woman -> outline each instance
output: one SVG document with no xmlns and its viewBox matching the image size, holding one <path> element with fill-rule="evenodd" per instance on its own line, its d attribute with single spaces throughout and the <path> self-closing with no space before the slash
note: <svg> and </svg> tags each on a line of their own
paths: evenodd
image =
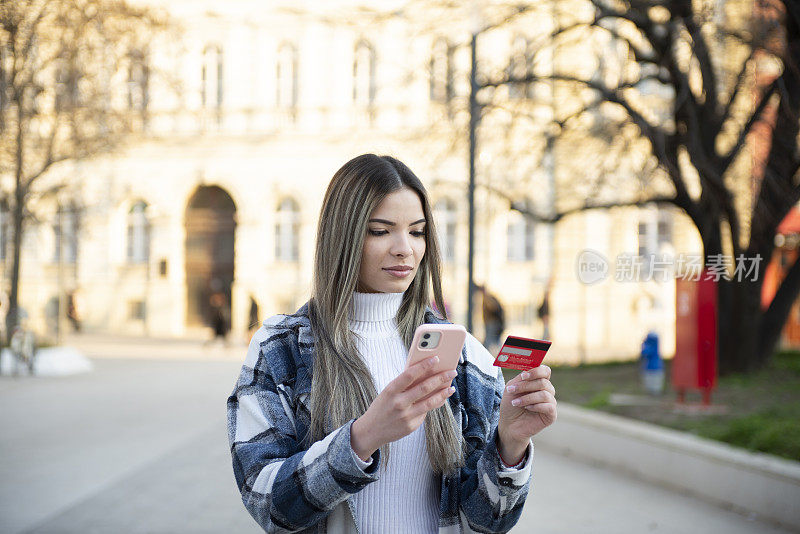
<svg viewBox="0 0 800 534">
<path fill-rule="evenodd" d="M 400 160 L 368 154 L 350 160 L 334 175 L 324 199 L 318 228 L 311 299 L 293 315 L 278 315 L 266 320 L 253 338 L 237 384 L 228 401 L 228 426 L 235 477 L 247 509 L 267 532 L 409 532 L 508 531 L 518 520 L 528 489 L 532 458 L 532 436 L 556 420 L 556 406 L 549 368 L 543 366 L 514 378 L 507 387 L 489 352 L 469 334 L 456 371 L 429 375 L 434 361 L 426 360 L 404 370 L 408 348 L 419 323 L 447 323 L 426 306 L 431 288 L 438 310 L 444 310 L 440 277 L 440 258 L 428 196 L 420 180 Z"/>
</svg>

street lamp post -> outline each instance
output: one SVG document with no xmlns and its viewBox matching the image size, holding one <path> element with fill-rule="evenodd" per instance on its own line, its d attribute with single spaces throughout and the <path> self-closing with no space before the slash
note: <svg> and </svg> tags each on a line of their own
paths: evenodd
<svg viewBox="0 0 800 534">
<path fill-rule="evenodd" d="M 475 214 L 474 206 L 475 176 L 476 131 L 480 112 L 477 100 L 477 92 L 478 88 L 476 76 L 477 65 L 476 50 L 478 30 L 473 28 L 471 40 L 470 94 L 469 103 L 469 176 L 468 199 L 469 210 L 468 251 L 468 292 L 467 315 L 467 330 L 472 333 L 473 327 L 473 317 L 474 269 L 474 254 Z"/>
</svg>

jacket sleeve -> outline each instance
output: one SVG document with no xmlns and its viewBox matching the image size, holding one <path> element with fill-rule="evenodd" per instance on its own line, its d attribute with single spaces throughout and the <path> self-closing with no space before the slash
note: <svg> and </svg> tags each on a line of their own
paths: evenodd
<svg viewBox="0 0 800 534">
<path fill-rule="evenodd" d="M 294 384 L 291 335 L 269 326 L 270 319 L 254 335 L 234 390 L 227 402 L 228 431 L 235 478 L 246 509 L 266 532 L 295 532 L 311 527 L 323 520 L 339 504 L 377 478 L 380 451 L 375 452 L 369 465 L 359 461 L 350 444 L 350 429 L 352 420 L 332 432 L 323 439 L 305 447 L 296 431 L 294 400 L 289 385 Z"/>
<path fill-rule="evenodd" d="M 517 469 L 505 468 L 501 461 L 497 447 L 500 404 L 505 385 L 501 368 L 493 366 L 494 358 L 472 335 L 468 335 L 466 371 L 464 375 L 466 396 L 467 425 L 463 432 L 466 444 L 465 466 L 461 469 L 460 488 L 460 513 L 471 529 L 482 532 L 507 532 L 515 525 L 521 514 L 528 491 L 532 470 L 533 445 L 530 441 L 522 463 Z"/>
</svg>

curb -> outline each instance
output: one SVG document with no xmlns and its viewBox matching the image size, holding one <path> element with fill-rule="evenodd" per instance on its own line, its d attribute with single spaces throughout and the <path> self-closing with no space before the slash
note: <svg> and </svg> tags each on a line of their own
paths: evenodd
<svg viewBox="0 0 800 534">
<path fill-rule="evenodd" d="M 764 519 L 800 532 L 800 463 L 761 453 L 755 453 L 689 434 L 618 416 L 590 410 L 566 403 L 558 403 L 558 421 L 534 439 L 535 443 L 548 449 L 622 471 L 641 479 L 694 495 L 715 504 Z"/>
</svg>

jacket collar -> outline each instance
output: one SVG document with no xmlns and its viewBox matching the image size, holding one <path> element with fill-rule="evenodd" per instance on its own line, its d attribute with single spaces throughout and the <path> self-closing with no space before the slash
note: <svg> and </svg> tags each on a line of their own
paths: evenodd
<svg viewBox="0 0 800 534">
<path fill-rule="evenodd" d="M 286 327 L 294 332 L 297 343 L 297 348 L 299 356 L 299 361 L 297 361 L 295 389 L 296 394 L 310 393 L 314 354 L 314 338 L 309 317 L 309 302 L 307 301 L 293 314 L 287 317 Z M 449 322 L 439 317 L 429 305 L 425 310 L 424 323 L 444 324 Z M 462 359 L 465 357 L 462 349 Z"/>
</svg>

